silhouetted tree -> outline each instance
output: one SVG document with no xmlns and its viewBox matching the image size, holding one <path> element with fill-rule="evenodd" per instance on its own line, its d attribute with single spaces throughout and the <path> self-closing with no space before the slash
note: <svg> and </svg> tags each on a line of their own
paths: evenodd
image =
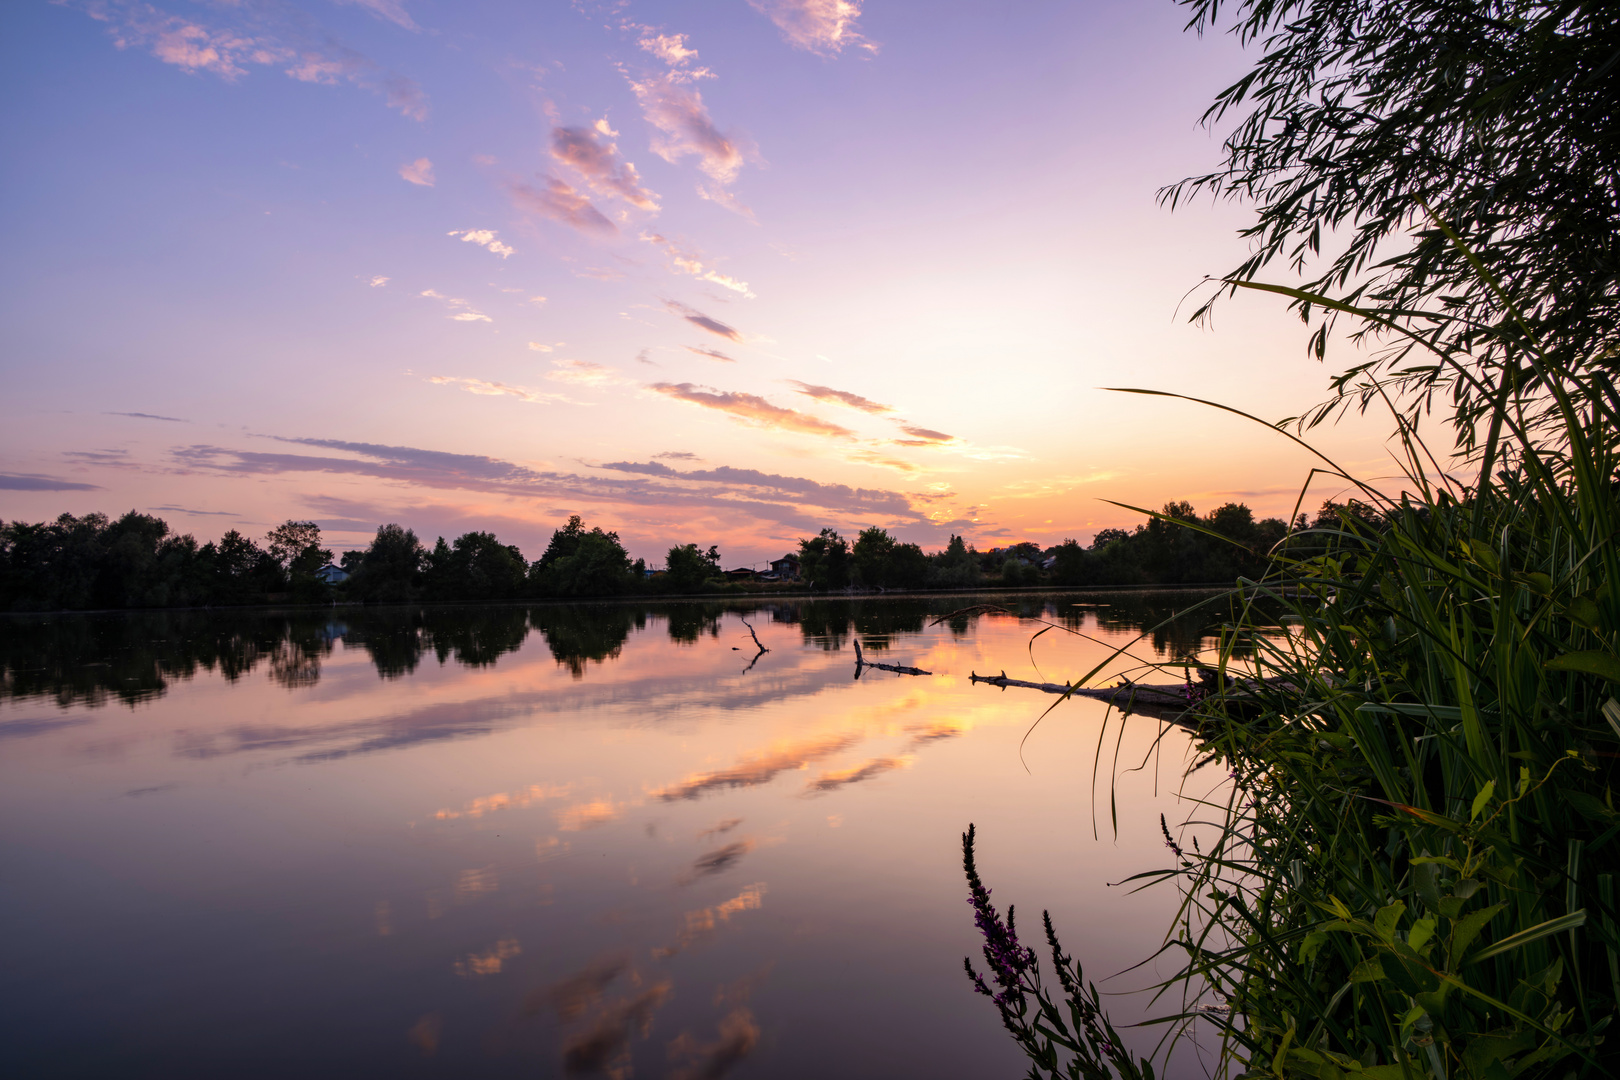
<svg viewBox="0 0 1620 1080">
<path fill-rule="evenodd" d="M 666 574 L 662 580 L 663 589 L 671 592 L 688 593 L 700 591 L 709 580 L 720 575 L 720 556 L 717 546 L 711 546 L 707 552 L 702 552 L 694 542 L 669 548 L 666 557 Z"/>
<path fill-rule="evenodd" d="M 816 538 L 800 540 L 801 575 L 812 589 L 844 589 L 850 584 L 851 561 L 848 543 L 832 528 L 824 528 Z"/>
</svg>

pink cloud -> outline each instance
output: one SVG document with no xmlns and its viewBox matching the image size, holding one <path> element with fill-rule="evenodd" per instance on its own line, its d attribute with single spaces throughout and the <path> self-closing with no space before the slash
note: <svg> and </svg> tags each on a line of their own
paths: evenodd
<svg viewBox="0 0 1620 1080">
<path fill-rule="evenodd" d="M 435 186 L 435 178 L 433 172 L 433 166 L 429 158 L 423 157 L 416 160 L 399 168 L 399 175 L 407 181 L 415 185 L 431 187 Z"/>
<path fill-rule="evenodd" d="M 698 92 L 668 74 L 651 76 L 642 81 L 630 80 L 630 84 L 642 107 L 644 116 L 657 132 L 652 142 L 652 151 L 674 165 L 687 156 L 696 155 L 703 172 L 722 184 L 730 183 L 742 168 L 746 154 L 742 146 L 716 128 Z"/>
<path fill-rule="evenodd" d="M 673 300 L 665 300 L 666 307 L 689 322 L 713 334 L 738 342 L 744 340 L 742 334 L 734 328 L 685 305 Z"/>
<path fill-rule="evenodd" d="M 847 47 L 856 47 L 874 54 L 878 47 L 864 38 L 854 25 L 861 14 L 861 0 L 749 0 L 750 6 L 770 18 L 786 42 L 795 48 L 825 56 L 836 55 Z"/>
<path fill-rule="evenodd" d="M 815 399 L 832 402 L 865 412 L 879 415 L 892 412 L 893 407 L 875 402 L 860 395 L 823 386 L 809 384 L 796 380 L 787 380 L 798 388 L 797 392 Z"/>
<path fill-rule="evenodd" d="M 773 405 L 761 397 L 739 392 L 724 392 L 687 383 L 658 383 L 650 385 L 648 389 L 673 399 L 723 412 L 740 421 L 754 426 L 806 434 L 844 439 L 854 438 L 854 433 L 846 428 L 797 411 Z"/>
<path fill-rule="evenodd" d="M 620 159 L 617 145 L 608 138 L 613 134 L 604 122 L 594 128 L 564 127 L 553 129 L 551 153 L 555 159 L 571 167 L 584 177 L 588 186 L 597 194 L 619 198 L 641 209 L 658 211 L 657 196 L 642 185 L 634 164 Z"/>
<path fill-rule="evenodd" d="M 560 179 L 547 175 L 541 177 L 545 184 L 543 189 L 521 184 L 511 185 L 511 196 L 518 206 L 587 233 L 617 233 L 617 227 L 593 205 L 588 197 Z"/>
</svg>

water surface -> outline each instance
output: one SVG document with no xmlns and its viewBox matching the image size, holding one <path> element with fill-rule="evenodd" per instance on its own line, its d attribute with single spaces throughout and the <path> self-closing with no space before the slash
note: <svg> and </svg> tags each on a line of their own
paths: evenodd
<svg viewBox="0 0 1620 1080">
<path fill-rule="evenodd" d="M 1159 947 L 1177 900 L 1169 889 L 1134 894 L 1108 884 L 1166 862 L 1158 815 L 1182 821 L 1213 780 L 1183 781 L 1189 738 L 1144 716 L 1122 720 L 1094 701 L 1067 702 L 1030 732 L 1049 697 L 968 683 L 972 670 L 1045 680 L 1070 679 L 1165 615 L 1182 595 L 1005 597 L 154 614 L 0 618 L 0 997 L 0 1068 L 13 1076 L 354 1076 L 987 1077 L 1025 1071 L 988 1001 L 971 993 L 960 960 L 978 953 L 960 868 L 960 832 L 978 823 L 982 870 L 999 904 L 1019 902 L 1028 932 L 1045 905 L 1094 979 L 1127 968 Z M 1203 621 L 1189 618 L 1137 644 L 1139 659 L 1185 656 L 1210 643 Z M 1141 1017 L 1152 966 L 1108 982 L 1117 1021 Z M 853 674 L 856 636 L 872 659 L 920 667 L 932 675 Z M 1019 612 L 961 615 L 931 627 L 933 618 L 982 599 Z"/>
</svg>

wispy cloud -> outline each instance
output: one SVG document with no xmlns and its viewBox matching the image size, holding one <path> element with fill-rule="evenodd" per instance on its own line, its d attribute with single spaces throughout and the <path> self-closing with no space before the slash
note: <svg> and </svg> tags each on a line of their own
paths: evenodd
<svg viewBox="0 0 1620 1080">
<path fill-rule="evenodd" d="M 481 229 L 479 230 L 450 230 L 446 235 L 458 237 L 465 242 L 470 242 L 482 247 L 491 252 L 500 256 L 504 259 L 515 253 L 514 249 L 497 239 L 497 233 L 493 230 Z"/>
<path fill-rule="evenodd" d="M 547 373 L 547 378 L 554 381 L 588 387 L 597 387 L 627 384 L 631 381 L 614 369 L 601 364 L 575 359 L 560 359 L 553 361 L 554 369 Z"/>
<path fill-rule="evenodd" d="M 538 391 L 494 381 L 488 381 L 474 378 L 443 376 L 433 376 L 428 380 L 434 384 L 459 386 L 469 393 L 487 396 L 509 396 L 525 402 L 540 404 L 573 403 L 566 396 Z"/>
<path fill-rule="evenodd" d="M 169 422 L 189 423 L 185 419 L 140 412 L 116 412 L 108 411 L 103 415 L 121 416 L 133 418 Z"/>
<path fill-rule="evenodd" d="M 378 288 L 386 286 L 391 279 L 386 276 L 377 275 L 370 278 L 368 284 L 374 288 Z"/>
<path fill-rule="evenodd" d="M 447 317 L 455 321 L 466 322 L 493 322 L 491 318 L 472 307 L 471 303 L 465 299 L 449 297 L 430 288 L 421 292 L 419 296 L 440 301 L 453 310 Z"/>
<path fill-rule="evenodd" d="M 421 157 L 410 163 L 400 166 L 399 175 L 408 182 L 419 186 L 434 187 L 436 182 L 434 176 L 432 162 L 427 157 Z"/>
<path fill-rule="evenodd" d="M 702 101 L 701 93 L 667 73 L 629 81 L 647 121 L 656 131 L 651 146 L 653 152 L 672 164 L 678 164 L 683 157 L 698 156 L 700 169 L 718 183 L 727 184 L 733 181 L 744 164 L 747 150 L 737 140 L 719 132 Z"/>
<path fill-rule="evenodd" d="M 19 491 L 82 491 L 101 490 L 99 485 L 64 480 L 36 474 L 0 473 L 0 490 Z"/>
<path fill-rule="evenodd" d="M 900 445 L 915 446 L 931 446 L 949 443 L 956 441 L 954 436 L 930 429 L 909 425 L 901 423 L 900 428 L 909 438 L 894 441 Z"/>
<path fill-rule="evenodd" d="M 592 127 L 559 127 L 552 130 L 551 154 L 558 161 L 571 167 L 583 177 L 588 187 L 599 195 L 618 198 L 643 210 L 659 211 L 658 197 L 644 186 L 634 164 L 620 158 L 617 144 L 611 141 L 618 133 L 611 130 L 604 119 Z"/>
<path fill-rule="evenodd" d="M 400 0 L 337 0 L 338 3 L 351 4 L 364 8 L 378 17 L 408 30 L 416 31 L 420 28 L 406 11 Z"/>
<path fill-rule="evenodd" d="M 697 454 L 686 451 L 665 451 L 652 455 L 656 459 L 661 459 L 691 461 L 702 460 Z"/>
<path fill-rule="evenodd" d="M 688 346 L 684 346 L 686 351 L 715 360 L 728 363 L 736 362 L 732 357 L 716 349 Z"/>
<path fill-rule="evenodd" d="M 683 318 L 687 321 L 711 333 L 736 342 L 743 341 L 741 333 L 734 328 L 682 303 L 666 299 L 665 304 L 667 309 Z"/>
<path fill-rule="evenodd" d="M 648 462 L 612 462 L 601 465 L 601 469 L 658 477 L 687 482 L 720 485 L 740 489 L 747 489 L 764 496 L 800 500 L 824 507 L 863 513 L 884 513 L 897 516 L 906 516 L 912 513 L 907 497 L 897 492 L 824 483 L 806 478 L 766 473 L 757 470 L 724 466 L 709 469 L 680 471 L 655 461 Z M 666 452 L 653 457 L 674 460 L 698 460 L 695 454 Z"/>
<path fill-rule="evenodd" d="M 823 386 L 809 384 L 796 380 L 786 380 L 798 388 L 797 392 L 817 400 L 832 402 L 875 415 L 887 414 L 894 411 L 892 407 L 871 400 L 860 395 Z"/>
<path fill-rule="evenodd" d="M 617 226 L 597 209 L 586 195 L 564 181 L 548 175 L 539 178 L 544 184 L 543 189 L 524 184 L 513 184 L 510 189 L 513 200 L 520 208 L 536 213 L 586 233 L 617 234 Z"/>
<path fill-rule="evenodd" d="M 670 257 L 671 265 L 675 270 L 739 293 L 750 299 L 756 298 L 747 283 L 713 269 L 705 265 L 701 253 L 657 233 L 644 232 L 639 236 L 643 241 L 662 248 Z"/>
<path fill-rule="evenodd" d="M 714 73 L 705 67 L 691 66 L 698 58 L 698 52 L 687 45 L 685 33 L 666 34 L 652 27 L 641 26 L 636 28 L 640 33 L 637 44 L 644 51 L 649 53 L 665 63 L 682 78 L 691 79 L 715 78 Z"/>
<path fill-rule="evenodd" d="M 774 405 L 759 396 L 738 392 L 724 392 L 690 383 L 654 383 L 647 388 L 652 391 L 681 401 L 722 412 L 741 422 L 763 428 L 845 439 L 854 438 L 854 432 L 841 426 L 798 411 Z"/>
<path fill-rule="evenodd" d="M 793 47 L 825 56 L 836 55 L 849 46 L 872 53 L 877 53 L 877 46 L 864 38 L 854 24 L 861 15 L 861 0 L 749 0 L 750 6 L 769 17 L 777 27 L 784 40 Z"/>
<path fill-rule="evenodd" d="M 412 79 L 382 71 L 371 59 L 337 42 L 329 32 L 313 25 L 309 16 L 277 5 L 219 4 L 218 21 L 207 23 L 167 12 L 143 0 L 80 0 L 75 5 L 93 19 L 106 25 L 117 48 L 142 48 L 161 61 L 190 73 L 207 72 L 234 83 L 248 73 L 250 66 L 280 67 L 288 77 L 304 82 L 332 85 L 346 83 L 382 94 L 387 104 L 413 119 L 424 120 L 427 114 L 427 97 Z M 385 9 L 410 22 L 395 0 L 356 0 L 395 22 Z"/>
</svg>

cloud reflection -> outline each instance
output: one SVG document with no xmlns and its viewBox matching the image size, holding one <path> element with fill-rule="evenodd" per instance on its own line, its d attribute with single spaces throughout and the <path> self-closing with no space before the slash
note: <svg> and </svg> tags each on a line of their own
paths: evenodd
<svg viewBox="0 0 1620 1080">
<path fill-rule="evenodd" d="M 758 754 L 748 756 L 730 768 L 713 772 L 695 774 L 676 784 L 651 792 L 651 797 L 666 802 L 694 799 L 711 792 L 736 788 L 757 786 L 768 782 L 784 771 L 795 770 L 810 762 L 844 750 L 859 740 L 859 736 L 852 733 L 839 733 L 793 743 Z"/>
<path fill-rule="evenodd" d="M 848 785 L 861 782 L 894 770 L 909 768 L 915 759 L 911 754 L 897 757 L 877 757 L 847 769 L 825 772 L 806 785 L 805 794 L 814 795 L 829 792 Z"/>
</svg>

